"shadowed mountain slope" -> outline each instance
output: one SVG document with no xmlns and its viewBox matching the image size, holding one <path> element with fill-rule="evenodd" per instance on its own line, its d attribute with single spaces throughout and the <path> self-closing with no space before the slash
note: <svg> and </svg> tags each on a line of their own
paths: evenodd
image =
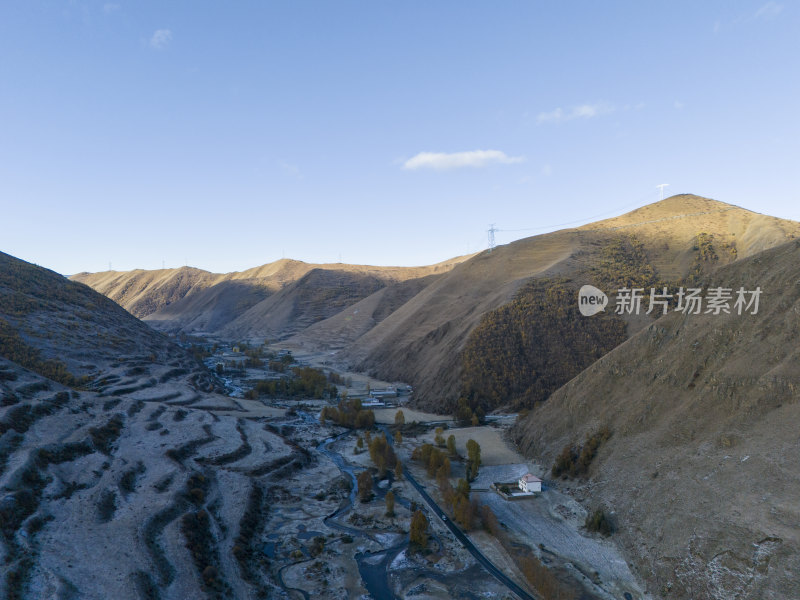
<svg viewBox="0 0 800 600">
<path fill-rule="evenodd" d="M 319 265 L 284 259 L 241 272 L 217 274 L 190 268 L 145 271 L 86 273 L 75 275 L 71 279 L 85 283 L 118 303 L 133 314 L 148 321 L 152 326 L 165 331 L 213 334 L 236 338 L 284 338 L 318 321 L 325 319 L 387 285 L 445 272 L 469 257 L 459 257 L 439 264 L 420 267 L 383 267 L 337 264 Z"/>
<path fill-rule="evenodd" d="M 259 337 L 284 338 L 331 317 L 379 291 L 398 283 L 394 276 L 406 274 L 401 272 L 387 276 L 386 272 L 352 272 L 327 269 L 313 269 L 302 278 L 254 306 L 221 330 L 220 334 L 230 339 Z M 418 281 L 416 277 L 410 281 Z"/>
<path fill-rule="evenodd" d="M 167 269 L 148 271 L 139 269 L 125 272 L 110 271 L 95 273 L 81 273 L 71 276 L 70 279 L 87 285 L 113 300 L 135 316 L 141 318 L 154 312 L 161 308 L 179 300 L 194 290 L 206 288 L 214 282 L 216 278 L 214 274 L 198 269 L 187 267 L 176 269 Z"/>
<path fill-rule="evenodd" d="M 180 362 L 187 370 L 197 366 L 186 352 L 105 297 L 83 284 L 71 281 L 54 272 L 22 261 L 6 254 L 0 254 L 0 355 L 53 379 L 72 385 L 103 372 L 110 364 L 118 362 L 124 356 L 138 356 L 143 361 Z"/>
<path fill-rule="evenodd" d="M 345 348 L 366 333 L 441 276 L 435 274 L 389 285 L 381 289 L 330 317 L 312 325 L 286 340 L 286 344 L 314 351 L 330 351 Z"/>
<path fill-rule="evenodd" d="M 800 241 L 792 241 L 720 269 L 708 281 L 708 287 L 762 289 L 758 314 L 685 314 L 673 312 L 660 318 L 575 377 L 514 427 L 514 437 L 525 452 L 548 467 L 565 446 L 579 443 L 605 425 L 613 435 L 599 450 L 586 482 L 574 484 L 578 497 L 613 514 L 628 556 L 657 591 L 669 598 L 800 598 L 800 588 L 795 574 L 800 570 L 800 513 L 796 500 L 800 492 L 800 466 L 797 461 L 800 384 Z"/>
<path fill-rule="evenodd" d="M 264 538 L 279 527 L 268 524 L 283 501 L 295 513 L 301 497 L 314 497 L 322 480 L 327 502 L 303 507 L 304 518 L 317 511 L 321 523 L 347 497 L 347 486 L 338 486 L 340 471 L 261 420 L 278 417 L 284 412 L 255 401 L 238 401 L 214 392 L 214 378 L 186 351 L 87 286 L 0 253 L 0 597 L 11 599 L 64 598 L 134 600 L 145 598 L 274 598 L 291 594 L 263 563 Z M 313 482 L 312 492 L 283 486 L 285 479 Z M 311 432 L 302 444 L 312 446 L 331 434 L 328 430 Z"/>
</svg>

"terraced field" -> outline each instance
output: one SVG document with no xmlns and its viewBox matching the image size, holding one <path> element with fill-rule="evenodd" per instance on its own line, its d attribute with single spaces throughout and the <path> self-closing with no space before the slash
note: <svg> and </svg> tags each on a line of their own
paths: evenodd
<svg viewBox="0 0 800 600">
<path fill-rule="evenodd" d="M 2 402 L 0 410 L 0 492 L 2 582 L 4 598 L 123 598 L 254 597 L 276 591 L 268 570 L 255 568 L 262 553 L 253 547 L 267 511 L 266 504 L 297 472 L 311 468 L 317 459 L 268 422 L 272 417 L 256 414 L 227 397 L 199 390 L 197 376 L 169 366 L 141 365 L 136 358 L 123 361 L 87 391 L 73 391 L 0 359 Z"/>
</svg>

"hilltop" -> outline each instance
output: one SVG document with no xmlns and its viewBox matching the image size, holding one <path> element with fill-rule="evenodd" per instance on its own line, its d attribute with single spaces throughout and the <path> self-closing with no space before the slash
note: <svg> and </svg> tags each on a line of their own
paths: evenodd
<svg viewBox="0 0 800 600">
<path fill-rule="evenodd" d="M 608 291 L 632 282 L 648 288 L 689 276 L 699 278 L 713 269 L 800 236 L 800 223 L 769 217 L 728 204 L 692 195 L 677 195 L 617 217 L 580 227 L 528 238 L 479 254 L 436 280 L 340 353 L 341 358 L 386 379 L 413 381 L 417 404 L 433 410 L 451 411 L 459 394 L 473 392 L 469 402 L 490 409 L 514 401 L 513 381 L 502 384 L 499 390 L 482 388 L 479 381 L 489 379 L 489 374 L 464 372 L 464 352 L 471 347 L 481 369 L 502 369 L 505 353 L 543 355 L 545 347 L 509 347 L 507 342 L 525 334 L 517 327 L 507 328 L 506 324 L 520 318 L 524 325 L 537 321 L 535 317 L 510 314 L 507 307 L 521 293 L 523 304 L 538 304 L 554 281 L 565 281 L 567 291 L 586 283 L 603 284 Z M 553 382 L 560 386 L 597 358 L 596 353 L 578 358 L 578 368 L 563 367 Z M 630 337 L 649 323 L 651 318 L 624 318 L 625 337 Z M 555 389 L 551 384 L 538 398 Z M 499 399 L 491 400 L 491 393 L 499 393 Z M 539 280 L 540 286 L 525 287 Z M 558 348 L 558 335 L 551 342 Z M 524 363 L 520 370 L 532 368 Z"/>
<path fill-rule="evenodd" d="M 800 568 L 800 539 L 796 524 L 800 519 L 796 499 L 800 493 L 800 472 L 794 459 L 798 438 L 796 424 L 800 418 L 800 241 L 794 240 L 719 269 L 707 282 L 707 287 L 762 289 L 758 314 L 683 315 L 674 311 L 658 319 L 575 377 L 517 424 L 513 433 L 522 450 L 545 465 L 551 465 L 564 446 L 578 444 L 602 427 L 609 427 L 612 437 L 602 445 L 585 481 L 564 482 L 591 508 L 601 507 L 614 516 L 619 531 L 618 536 L 640 573 L 648 574 L 653 589 L 670 598 L 738 598 L 798 597 L 800 591 L 795 574 Z"/>
</svg>

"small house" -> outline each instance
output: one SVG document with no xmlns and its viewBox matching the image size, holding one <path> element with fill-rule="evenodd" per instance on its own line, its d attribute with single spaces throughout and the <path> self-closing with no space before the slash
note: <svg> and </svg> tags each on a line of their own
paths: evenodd
<svg viewBox="0 0 800 600">
<path fill-rule="evenodd" d="M 538 492 L 542 492 L 542 480 L 530 473 L 527 473 L 519 479 L 518 484 L 521 491 L 527 493 Z"/>
</svg>

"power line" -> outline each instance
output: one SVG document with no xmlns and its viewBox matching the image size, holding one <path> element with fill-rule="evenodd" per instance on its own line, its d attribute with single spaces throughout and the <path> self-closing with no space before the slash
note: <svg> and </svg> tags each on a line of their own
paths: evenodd
<svg viewBox="0 0 800 600">
<path fill-rule="evenodd" d="M 535 231 L 552 230 L 573 225 L 589 223 L 595 220 L 613 215 L 621 211 L 631 209 L 629 208 L 637 207 L 643 202 L 652 198 L 651 192 L 639 198 L 634 202 L 619 208 L 599 214 L 574 221 L 566 222 L 544 226 L 528 228 L 510 229 L 504 229 L 496 228 L 493 223 L 488 230 L 489 238 L 489 249 L 490 251 L 496 246 L 494 234 L 498 232 L 507 232 L 512 233 L 530 231 Z M 662 200 L 663 198 L 663 187 L 661 187 Z M 670 184 L 661 184 L 665 187 Z"/>
</svg>

